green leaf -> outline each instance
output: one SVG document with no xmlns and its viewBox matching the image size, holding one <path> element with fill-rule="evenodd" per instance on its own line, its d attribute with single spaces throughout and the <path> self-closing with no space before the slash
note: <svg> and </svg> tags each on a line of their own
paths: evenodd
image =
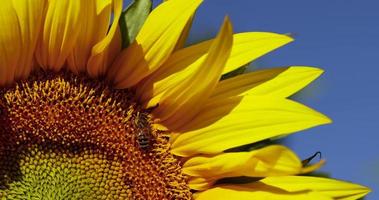
<svg viewBox="0 0 379 200">
<path fill-rule="evenodd" d="M 152 1 L 150 0 L 134 0 L 122 13 L 120 17 L 119 25 L 120 27 L 122 38 L 122 47 L 125 48 L 129 46 L 135 39 L 137 35 L 148 16 L 152 9 Z"/>
</svg>

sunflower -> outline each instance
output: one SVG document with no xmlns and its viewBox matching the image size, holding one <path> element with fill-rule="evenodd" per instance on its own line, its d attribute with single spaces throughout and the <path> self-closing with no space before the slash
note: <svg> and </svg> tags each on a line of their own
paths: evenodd
<svg viewBox="0 0 379 200">
<path fill-rule="evenodd" d="M 319 125 L 330 123 L 330 119 L 322 114 L 287 98 L 315 79 L 322 73 L 321 69 L 303 66 L 282 67 L 251 72 L 225 79 L 224 75 L 235 70 L 257 58 L 292 41 L 288 35 L 263 32 L 250 32 L 233 34 L 231 21 L 226 17 L 215 39 L 184 48 L 183 43 L 190 27 L 190 23 L 201 0 L 169 0 L 157 6 L 135 30 L 137 36 L 125 44 L 125 32 L 120 29 L 122 10 L 122 0 L 109 0 L 12 0 L 2 2 L 0 9 L 0 112 L 0 195 L 2 199 L 221 199 L 289 199 L 346 200 L 357 199 L 368 193 L 369 189 L 359 185 L 331 179 L 297 175 L 310 173 L 323 165 L 324 161 L 309 165 L 310 159 L 301 160 L 289 149 L 281 145 L 264 145 L 265 141 Z"/>
</svg>

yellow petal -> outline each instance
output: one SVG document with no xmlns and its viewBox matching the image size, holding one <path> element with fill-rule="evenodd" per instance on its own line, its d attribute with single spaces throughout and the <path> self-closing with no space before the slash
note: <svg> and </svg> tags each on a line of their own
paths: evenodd
<svg viewBox="0 0 379 200">
<path fill-rule="evenodd" d="M 32 69 L 33 57 L 39 33 L 41 29 L 42 19 L 44 13 L 45 1 L 42 0 L 34 2 L 26 0 L 10 0 L 8 1 L 4 1 L 0 8 L 0 26 L 2 27 L 2 31 L 0 31 L 0 85 L 9 84 L 15 79 L 26 78 Z"/>
<path fill-rule="evenodd" d="M 108 78 L 114 82 L 118 88 L 127 88 L 136 84 L 142 79 L 156 70 L 169 56 L 174 49 L 177 42 L 186 24 L 197 8 L 200 4 L 202 0 L 195 0 L 191 1 L 183 0 L 172 0 L 161 4 L 148 16 L 148 17 L 133 43 L 125 50 L 122 53 L 116 60 L 108 74 Z"/>
<path fill-rule="evenodd" d="M 68 58 L 68 66 L 70 70 L 76 73 L 83 72 L 86 70 L 88 60 L 91 54 L 91 50 L 95 44 L 105 37 L 108 31 L 109 27 L 109 23 L 111 15 L 112 5 L 112 0 L 83 0 L 83 5 L 81 9 L 82 15 L 81 13 L 80 25 L 81 29 L 79 31 L 77 42 L 76 42 L 72 52 Z"/>
<path fill-rule="evenodd" d="M 173 141 L 172 148 L 172 153 L 182 156 L 190 156 L 196 154 L 214 154 L 219 153 L 227 149 L 255 142 L 273 137 L 280 136 L 331 122 L 329 118 L 305 106 L 291 100 L 264 96 L 257 96 L 250 95 L 242 97 L 237 97 L 216 101 L 202 107 L 202 111 L 190 122 L 179 130 L 181 134 Z"/>
<path fill-rule="evenodd" d="M 191 17 L 184 28 L 178 40 L 174 50 L 175 50 L 175 51 L 183 48 L 189 35 L 192 25 L 194 17 L 195 16 L 191 16 Z"/>
<path fill-rule="evenodd" d="M 223 72 L 223 73 L 227 73 L 232 71 L 270 52 L 288 43 L 293 41 L 293 39 L 287 35 L 271 33 L 263 32 L 249 32 L 245 33 L 242 33 L 238 35 L 240 42 L 233 47 L 234 48 L 232 52 L 231 59 L 229 59 Z"/>
<path fill-rule="evenodd" d="M 194 194 L 195 200 L 207 200 L 211 199 L 224 200 L 238 199 L 239 200 L 333 200 L 333 198 L 328 197 L 321 194 L 306 191 L 297 193 L 291 193 L 278 189 L 269 187 L 264 185 L 258 186 L 252 188 L 241 185 L 229 185 L 227 186 L 221 186 L 209 189 L 203 192 L 196 193 Z"/>
<path fill-rule="evenodd" d="M 206 54 L 213 40 L 209 40 L 183 49 L 176 52 L 154 73 L 149 77 L 143 81 L 142 85 L 139 85 L 138 92 L 140 99 L 147 107 L 152 106 L 159 102 L 159 100 L 164 92 L 168 90 L 187 79 L 196 69 L 190 67 L 191 64 Z M 233 35 L 233 44 L 230 56 L 223 71 L 223 74 L 229 72 L 259 57 L 292 41 L 292 38 L 285 35 L 261 32 L 248 32 L 246 33 L 241 33 Z"/>
<path fill-rule="evenodd" d="M 273 145 L 267 147 L 249 152 L 224 153 L 214 156 L 200 156 L 194 157 L 185 162 L 183 168 L 183 172 L 191 176 L 206 178 L 210 180 L 219 179 L 229 177 L 241 177 L 239 176 L 256 177 L 279 176 L 301 174 L 304 170 L 301 161 L 291 150 L 283 146 L 277 145 Z"/>
<path fill-rule="evenodd" d="M 212 98 L 226 98 L 238 95 L 252 94 L 255 95 L 268 95 L 285 98 L 292 95 L 298 91 L 303 88 L 315 79 L 320 76 L 323 71 L 321 69 L 310 67 L 296 66 L 286 68 L 277 68 L 257 71 L 245 74 L 240 75 L 232 78 L 221 81 L 217 86 L 210 100 L 211 101 L 215 100 Z"/>
<path fill-rule="evenodd" d="M 268 177 L 257 182 L 248 184 L 234 185 L 223 185 L 195 194 L 195 200 L 211 199 L 226 200 L 230 199 L 249 200 L 253 199 L 258 200 L 305 200 L 353 200 L 358 199 L 366 195 L 370 191 L 368 188 L 354 184 L 331 179 L 311 177 L 293 176 L 287 176 L 283 177 Z"/>
<path fill-rule="evenodd" d="M 185 123 L 193 117 L 198 112 L 201 107 L 200 106 L 210 95 L 219 80 L 226 61 L 229 56 L 233 40 L 232 39 L 232 26 L 228 18 L 226 17 L 223 25 L 216 39 L 210 48 L 206 57 L 203 57 L 194 63 L 197 69 L 187 80 L 177 85 L 176 87 L 164 94 L 158 108 L 155 109 L 153 113 L 155 117 L 159 118 L 164 125 L 172 130 L 177 126 Z"/>
<path fill-rule="evenodd" d="M 90 76 L 94 78 L 100 76 L 104 75 L 114 60 L 121 49 L 121 39 L 120 32 L 118 24 L 119 20 L 122 10 L 122 0 L 113 0 L 113 10 L 114 14 L 113 18 L 114 18 L 111 26 L 107 34 L 103 36 L 99 42 L 92 48 L 91 55 L 88 61 L 87 66 L 87 71 Z M 100 7 L 104 7 L 102 3 Z"/>
<path fill-rule="evenodd" d="M 331 179 L 314 177 L 304 176 L 289 176 L 285 177 L 268 177 L 260 181 L 264 184 L 283 189 L 289 192 L 298 192 L 306 190 L 310 190 L 339 200 L 349 200 L 358 199 L 364 196 L 370 192 L 368 188 L 363 186 L 347 182 Z"/>
<path fill-rule="evenodd" d="M 59 71 L 63 66 L 67 58 L 71 52 L 77 40 L 77 37 L 81 28 L 79 23 L 80 17 L 81 1 L 71 0 L 49 0 L 48 3 L 46 16 L 43 27 L 42 34 L 41 34 L 36 53 L 36 57 L 39 64 L 42 68 L 47 69 L 51 69 L 55 71 Z"/>
<path fill-rule="evenodd" d="M 19 30 L 17 15 L 13 7 L 13 3 L 10 1 L 5 1 L 1 7 L 0 5 L 0 23 L 1 27 L 4 27 L 6 31 L 0 31 L 0 85 L 8 84 L 11 83 L 14 79 L 15 68 L 17 67 L 17 62 L 21 52 L 21 40 L 22 36 L 20 34 L 20 28 Z"/>
<path fill-rule="evenodd" d="M 190 177 L 188 181 L 188 185 L 191 189 L 200 191 L 205 190 L 209 188 L 214 184 L 216 180 L 210 180 L 205 178 L 199 177 Z"/>
</svg>

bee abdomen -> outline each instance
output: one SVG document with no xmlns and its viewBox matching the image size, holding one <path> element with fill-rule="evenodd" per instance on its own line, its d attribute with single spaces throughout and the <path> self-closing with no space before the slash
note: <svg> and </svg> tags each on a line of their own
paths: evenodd
<svg viewBox="0 0 379 200">
<path fill-rule="evenodd" d="M 148 150 L 150 147 L 150 140 L 148 136 L 146 135 L 148 134 L 144 132 L 146 131 L 140 131 L 137 135 L 137 141 L 140 148 L 144 150 Z"/>
</svg>

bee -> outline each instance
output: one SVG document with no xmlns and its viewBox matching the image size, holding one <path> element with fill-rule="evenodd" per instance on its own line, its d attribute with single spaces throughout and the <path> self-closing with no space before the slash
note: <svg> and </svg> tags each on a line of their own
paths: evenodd
<svg viewBox="0 0 379 200">
<path fill-rule="evenodd" d="M 149 123 L 147 119 L 147 115 L 139 112 L 137 112 L 137 117 L 136 115 L 135 123 L 137 130 L 136 140 L 140 148 L 144 151 L 148 151 L 151 147 L 151 131 Z"/>
</svg>

